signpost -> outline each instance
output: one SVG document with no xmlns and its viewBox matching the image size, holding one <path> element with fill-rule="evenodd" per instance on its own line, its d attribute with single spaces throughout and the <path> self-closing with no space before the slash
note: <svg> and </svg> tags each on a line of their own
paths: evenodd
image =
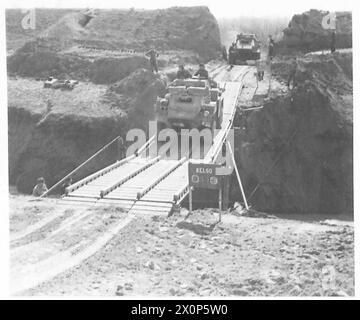
<svg viewBox="0 0 360 320">
<path fill-rule="evenodd" d="M 189 215 L 192 211 L 192 199 L 193 201 L 192 192 L 193 188 L 199 188 L 212 189 L 219 190 L 219 208 L 221 212 L 222 208 L 222 199 L 223 179 L 224 175 L 216 175 L 216 168 L 221 166 L 217 164 L 213 164 L 198 162 L 189 162 Z M 221 221 L 221 213 L 219 214 L 219 221 Z"/>
<path fill-rule="evenodd" d="M 221 187 L 221 176 L 216 176 L 216 168 L 221 166 L 220 165 L 214 164 L 205 163 L 189 162 L 189 185 L 197 188 L 218 189 Z"/>
</svg>

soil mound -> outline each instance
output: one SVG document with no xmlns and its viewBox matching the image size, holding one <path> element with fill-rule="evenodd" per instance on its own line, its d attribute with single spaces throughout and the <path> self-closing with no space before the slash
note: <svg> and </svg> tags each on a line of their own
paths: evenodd
<svg viewBox="0 0 360 320">
<path fill-rule="evenodd" d="M 294 15 L 289 24 L 288 27 L 283 30 L 283 38 L 277 45 L 279 50 L 295 50 L 307 52 L 312 51 L 322 50 L 324 49 L 329 50 L 330 46 L 332 30 L 323 27 L 323 21 L 330 12 L 315 10 L 314 9 L 301 14 Z M 351 12 L 336 12 L 336 48 L 348 48 L 352 47 L 352 16 Z"/>
<path fill-rule="evenodd" d="M 208 60 L 215 58 L 220 54 L 221 45 L 219 28 L 216 20 L 207 7 L 175 7 L 167 9 L 155 10 L 99 10 L 97 17 L 90 21 L 87 27 L 89 32 L 82 40 L 88 40 L 93 39 L 110 41 L 115 44 L 117 48 L 131 48 L 140 51 L 148 50 L 149 47 L 153 45 L 159 50 L 190 50 L 199 54 L 203 59 Z"/>
<path fill-rule="evenodd" d="M 162 10 L 98 10 L 90 20 L 84 11 L 72 11 L 60 17 L 50 26 L 36 35 L 36 39 L 28 42 L 8 57 L 8 73 L 38 78 L 50 75 L 61 77 L 71 76 L 77 79 L 89 80 L 98 83 L 112 83 L 120 80 L 139 68 L 146 67 L 147 59 L 144 54 L 153 45 L 160 53 L 159 67 L 178 61 L 177 54 L 185 62 L 188 56 L 192 62 L 196 56 L 196 62 L 210 60 L 220 55 L 220 34 L 216 20 L 207 7 L 175 7 Z M 11 38 L 13 32 L 7 36 Z"/>
<path fill-rule="evenodd" d="M 146 69 L 139 69 L 120 81 L 110 86 L 104 98 L 114 106 L 119 107 L 128 112 L 129 120 L 132 124 L 132 127 L 138 127 L 147 130 L 148 126 L 148 121 L 153 119 L 154 115 L 154 106 L 157 96 L 164 96 L 166 89 L 167 79 L 159 74 L 155 75 L 150 71 Z"/>
</svg>

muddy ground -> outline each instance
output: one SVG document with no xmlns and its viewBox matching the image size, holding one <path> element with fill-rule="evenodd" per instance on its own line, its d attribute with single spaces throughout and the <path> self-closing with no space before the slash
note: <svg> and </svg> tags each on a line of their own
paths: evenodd
<svg viewBox="0 0 360 320">
<path fill-rule="evenodd" d="M 353 223 L 349 221 L 311 219 L 309 215 L 305 216 L 307 221 L 300 221 L 301 216 L 291 219 L 273 216 L 263 218 L 242 216 L 235 212 L 222 215 L 222 221 L 217 223 L 218 213 L 215 209 L 199 210 L 185 220 L 184 210 L 179 214 L 169 218 L 161 216 L 136 216 L 126 225 L 104 246 L 91 256 L 54 277 L 27 290 L 15 293 L 20 295 L 83 296 L 237 296 L 354 296 L 354 260 Z M 18 234 L 47 217 L 62 213 L 63 219 L 57 219 L 34 232 L 21 241 L 15 239 L 12 243 L 12 251 L 23 251 L 26 246 L 41 247 L 42 235 L 46 235 L 47 243 L 51 243 L 53 249 L 36 257 L 37 261 L 56 259 L 57 252 L 55 248 L 64 249 L 63 240 L 67 240 L 67 247 L 73 250 L 81 247 L 79 235 L 83 246 L 91 246 L 94 240 L 114 224 L 126 218 L 126 214 L 116 209 L 94 209 L 82 220 L 69 226 L 65 224 L 79 209 L 56 205 L 56 200 L 52 199 L 39 202 L 29 202 L 29 197 L 11 195 L 10 202 L 11 208 L 10 217 L 11 235 Z M 22 255 L 18 263 L 26 264 L 26 255 Z M 12 270 L 19 268 L 14 259 L 11 266 Z M 33 255 L 27 259 L 35 259 Z"/>
</svg>

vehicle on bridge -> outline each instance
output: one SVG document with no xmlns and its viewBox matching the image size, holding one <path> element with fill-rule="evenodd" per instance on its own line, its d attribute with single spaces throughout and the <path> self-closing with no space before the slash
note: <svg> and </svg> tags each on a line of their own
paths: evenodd
<svg viewBox="0 0 360 320">
<path fill-rule="evenodd" d="M 164 98 L 158 97 L 155 106 L 155 113 L 159 131 L 165 127 L 177 129 L 209 128 L 213 131 L 221 127 L 224 100 L 222 96 L 223 89 L 219 88 L 218 84 L 214 81 L 210 79 L 205 79 L 194 77 L 190 79 L 176 79 L 167 87 L 168 91 Z"/>
<path fill-rule="evenodd" d="M 230 65 L 239 65 L 246 64 L 248 60 L 260 60 L 260 43 L 255 34 L 247 34 L 241 33 L 236 36 L 236 41 L 230 46 L 228 54 L 228 61 Z"/>
</svg>

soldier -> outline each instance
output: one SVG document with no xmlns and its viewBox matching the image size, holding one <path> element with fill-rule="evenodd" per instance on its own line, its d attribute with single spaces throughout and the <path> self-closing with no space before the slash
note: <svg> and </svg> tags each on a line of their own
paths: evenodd
<svg viewBox="0 0 360 320">
<path fill-rule="evenodd" d="M 37 184 L 36 185 L 33 189 L 32 195 L 36 197 L 40 197 L 41 196 L 46 192 L 48 191 L 48 189 L 45 183 L 45 181 L 43 177 L 39 177 L 37 180 Z"/>
<path fill-rule="evenodd" d="M 287 83 L 287 87 L 290 88 L 290 84 L 292 81 L 292 86 L 294 89 L 297 85 L 296 81 L 297 65 L 297 60 L 298 59 L 294 58 L 292 63 L 291 66 L 289 77 Z"/>
<path fill-rule="evenodd" d="M 233 53 L 235 52 L 236 48 L 236 43 L 234 42 L 233 41 L 229 48 L 228 61 L 231 66 L 233 66 L 234 62 L 234 58 Z"/>
<path fill-rule="evenodd" d="M 186 79 L 191 78 L 191 73 L 189 71 L 185 69 L 183 65 L 179 65 L 176 78 L 179 79 Z"/>
<path fill-rule="evenodd" d="M 274 55 L 274 47 L 275 43 L 272 37 L 272 35 L 269 35 L 268 52 L 268 56 L 271 61 Z"/>
<path fill-rule="evenodd" d="M 118 140 L 118 152 L 119 160 L 120 160 L 126 157 L 126 145 L 123 138 L 120 136 Z"/>
<path fill-rule="evenodd" d="M 262 61 L 260 60 L 256 60 L 257 76 L 258 81 L 262 81 L 264 77 L 264 66 Z"/>
<path fill-rule="evenodd" d="M 227 54 L 226 47 L 224 46 L 222 46 L 222 57 L 226 62 L 227 60 Z"/>
<path fill-rule="evenodd" d="M 199 63 L 199 68 L 194 74 L 194 76 L 198 76 L 199 78 L 208 79 L 209 75 L 208 77 L 208 72 L 205 68 L 205 65 L 201 63 L 200 65 Z"/>
<path fill-rule="evenodd" d="M 70 177 L 68 177 L 61 186 L 61 194 L 64 194 L 62 195 L 66 194 L 66 188 L 70 186 L 71 186 L 72 182 L 72 178 Z"/>
<path fill-rule="evenodd" d="M 152 46 L 150 50 L 145 53 L 145 55 L 149 57 L 150 64 L 152 72 L 158 73 L 158 69 L 157 58 L 159 55 L 157 51 L 156 51 L 154 46 Z"/>
<path fill-rule="evenodd" d="M 242 31 L 240 34 L 237 34 L 236 42 L 240 42 L 241 38 L 243 35 Z"/>
<path fill-rule="evenodd" d="M 336 49 L 335 47 L 336 43 L 336 32 L 334 31 L 333 30 L 331 34 L 331 38 L 330 47 L 331 53 L 334 53 Z"/>
</svg>

